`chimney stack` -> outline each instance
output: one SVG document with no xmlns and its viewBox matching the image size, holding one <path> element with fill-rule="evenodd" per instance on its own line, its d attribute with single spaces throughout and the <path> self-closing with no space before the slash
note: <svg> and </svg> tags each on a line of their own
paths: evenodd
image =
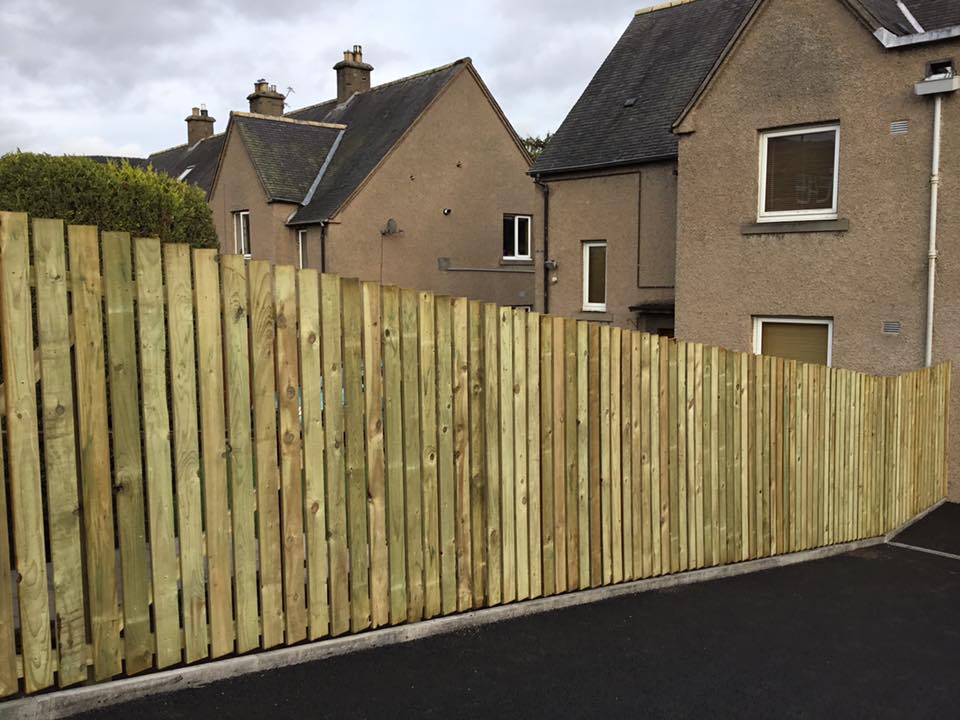
<svg viewBox="0 0 960 720">
<path fill-rule="evenodd" d="M 339 62 L 334 66 L 337 76 L 337 102 L 342 103 L 348 99 L 355 93 L 368 91 L 370 87 L 370 74 L 374 67 L 363 62 L 361 45 L 354 45 L 352 50 L 345 51 L 343 60 Z"/>
<path fill-rule="evenodd" d="M 265 79 L 258 79 L 255 83 L 255 87 L 254 92 L 247 96 L 251 113 L 278 116 L 282 116 L 283 114 L 285 96 L 277 91 L 276 86 L 268 84 Z"/>
<path fill-rule="evenodd" d="M 192 146 L 204 139 L 210 137 L 214 134 L 214 127 L 215 119 L 209 116 L 205 105 L 192 108 L 192 114 L 185 119 L 187 124 L 188 134 L 188 144 Z"/>
</svg>

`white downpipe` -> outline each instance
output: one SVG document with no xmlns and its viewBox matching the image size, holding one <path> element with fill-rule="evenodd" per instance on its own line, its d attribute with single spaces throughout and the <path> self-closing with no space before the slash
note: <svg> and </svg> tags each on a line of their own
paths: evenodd
<svg viewBox="0 0 960 720">
<path fill-rule="evenodd" d="M 932 163 L 929 232 L 928 261 L 927 314 L 925 345 L 925 367 L 931 367 L 933 363 L 933 347 L 936 269 L 938 254 L 937 244 L 938 222 L 938 212 L 940 177 L 940 165 L 942 126 L 942 94 L 935 94 L 934 100 L 933 158 Z"/>
</svg>

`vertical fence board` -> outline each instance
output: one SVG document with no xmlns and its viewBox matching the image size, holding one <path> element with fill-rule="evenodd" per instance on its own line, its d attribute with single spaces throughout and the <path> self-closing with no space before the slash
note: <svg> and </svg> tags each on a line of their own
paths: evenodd
<svg viewBox="0 0 960 720">
<path fill-rule="evenodd" d="M 652 529 L 653 525 L 652 480 L 653 469 L 652 436 L 651 430 L 652 414 L 651 384 L 653 379 L 653 365 L 651 361 L 651 336 L 644 333 L 641 337 L 641 498 L 641 536 L 642 564 L 641 577 L 646 578 L 654 574 L 653 535 Z"/>
<path fill-rule="evenodd" d="M 610 494 L 612 569 L 612 581 L 618 583 L 623 581 L 623 516 L 621 431 L 622 401 L 620 390 L 620 383 L 622 371 L 622 357 L 621 353 L 622 333 L 621 328 L 611 328 L 609 342 L 610 370 L 608 378 L 610 411 L 608 428 L 609 438 L 609 465 L 608 480 L 610 488 Z"/>
<path fill-rule="evenodd" d="M 643 513 L 643 492 L 641 476 L 643 463 L 641 422 L 642 414 L 641 398 L 642 392 L 641 334 L 637 332 L 630 332 L 631 371 L 630 378 L 631 408 L 631 434 L 630 438 L 632 459 L 632 548 L 633 562 L 632 577 L 638 579 L 644 577 L 642 530 L 646 524 L 646 517 Z"/>
<path fill-rule="evenodd" d="M 666 390 L 667 405 L 666 412 L 667 426 L 668 500 L 666 507 L 669 517 L 670 572 L 680 571 L 679 532 L 680 525 L 679 520 L 679 474 L 678 403 L 677 399 L 679 386 L 678 375 L 678 347 L 676 342 L 665 342 L 667 350 L 667 368 L 669 373 Z"/>
<path fill-rule="evenodd" d="M 514 383 L 513 330 L 512 311 L 508 308 L 499 308 L 500 369 L 499 383 L 500 387 L 500 439 L 502 484 L 501 501 L 503 589 L 503 602 L 514 602 L 517 598 L 517 545 L 515 500 L 516 496 L 516 486 L 514 452 Z"/>
<path fill-rule="evenodd" d="M 611 365 L 610 350 L 611 330 L 609 326 L 601 326 L 599 330 L 599 425 L 600 500 L 601 514 L 601 558 L 602 584 L 609 584 L 613 582 L 613 544 L 612 531 L 611 444 L 611 390 L 610 383 Z"/>
<path fill-rule="evenodd" d="M 103 233 L 102 246 L 109 363 L 108 367 L 110 410 L 113 441 L 113 475 L 121 564 L 123 624 L 125 673 L 130 675 L 152 667 L 153 653 L 149 613 L 150 582 L 146 564 L 142 561 L 146 556 L 146 536 L 136 355 L 131 244 L 127 233 Z"/>
<path fill-rule="evenodd" d="M 349 566 L 346 473 L 344 441 L 345 433 L 342 337 L 343 339 L 341 279 L 334 275 L 324 273 L 321 277 L 321 307 L 324 419 L 326 454 L 326 494 L 327 502 L 330 587 L 330 612 L 331 634 L 337 636 L 350 630 Z"/>
<path fill-rule="evenodd" d="M 554 516 L 555 525 L 554 538 L 556 567 L 555 588 L 558 593 L 568 591 L 574 574 L 572 566 L 571 508 L 575 505 L 568 476 L 571 459 L 575 454 L 575 448 L 568 445 L 569 426 L 574 424 L 572 418 L 567 415 L 576 409 L 568 406 L 568 383 L 574 378 L 568 378 L 571 369 L 567 365 L 568 349 L 566 323 L 561 317 L 546 319 L 552 324 L 553 340 L 553 408 L 552 420 L 553 424 Z"/>
<path fill-rule="evenodd" d="M 456 298 L 453 302 L 453 340 L 454 384 L 453 388 L 455 481 L 457 584 L 457 604 L 460 611 L 468 610 L 473 605 L 473 581 L 472 558 L 470 458 L 470 403 L 468 301 L 464 298 Z"/>
<path fill-rule="evenodd" d="M 368 492 L 365 460 L 366 456 L 364 437 L 365 427 L 362 367 L 363 352 L 361 339 L 362 327 L 364 323 L 360 285 L 356 279 L 346 279 L 341 282 L 342 299 L 343 339 L 344 435 L 347 524 L 350 570 L 350 627 L 353 632 L 369 628 L 371 620 L 370 581 L 370 553 L 368 543 Z"/>
<path fill-rule="evenodd" d="M 222 318 L 227 437 L 227 461 L 231 503 L 230 516 L 233 546 L 233 576 L 236 599 L 236 650 L 242 653 L 257 647 L 260 637 L 257 591 L 256 491 L 254 477 L 251 412 L 249 348 L 249 310 L 245 259 L 239 255 L 220 256 L 222 295 Z M 141 280 L 138 268 L 138 287 Z"/>
<path fill-rule="evenodd" d="M 623 331 L 619 351 L 621 355 L 621 372 L 618 390 L 621 395 L 621 419 L 620 428 L 621 448 L 622 518 L 623 565 L 624 579 L 630 580 L 634 578 L 633 533 L 633 450 L 632 435 L 633 417 L 632 413 L 633 405 L 631 374 L 635 368 L 632 362 L 632 347 L 631 332 Z"/>
<path fill-rule="evenodd" d="M 200 405 L 200 429 L 203 482 L 204 518 L 207 564 L 207 601 L 209 618 L 211 657 L 219 657 L 234 651 L 234 634 L 232 598 L 232 580 L 233 576 L 227 482 L 222 343 L 220 320 L 220 287 L 216 249 L 198 249 L 193 251 L 193 260 L 195 280 L 194 301 L 196 312 L 198 381 Z"/>
<path fill-rule="evenodd" d="M 554 355 L 553 319 L 537 316 L 539 326 L 541 346 L 539 362 L 540 384 L 540 405 L 538 411 L 541 424 L 540 450 L 541 460 L 541 499 L 542 519 L 541 528 L 542 550 L 542 594 L 548 596 L 556 593 L 556 528 L 556 502 L 554 456 L 554 435 L 556 431 L 554 394 L 555 384 L 553 375 Z"/>
<path fill-rule="evenodd" d="M 515 491 L 516 561 L 517 585 L 517 600 L 530 598 L 528 485 L 527 428 L 527 383 L 526 312 L 521 310 L 514 310 L 512 314 L 513 332 L 513 401 L 514 405 L 513 420 Z"/>
<path fill-rule="evenodd" d="M 469 451 L 471 554 L 473 608 L 483 607 L 487 596 L 486 579 L 487 574 L 485 489 L 486 475 L 484 465 L 486 450 L 483 428 L 484 416 L 483 356 L 481 304 L 471 300 L 468 306 L 469 402 L 469 428 L 470 446 Z"/>
<path fill-rule="evenodd" d="M 165 331 L 164 302 L 160 241 L 156 239 L 138 239 L 135 243 L 135 268 L 137 279 L 137 308 L 139 325 L 140 387 L 144 428 L 151 428 L 144 436 L 144 451 L 150 536 L 150 560 L 152 580 L 154 632 L 157 667 L 161 669 L 181 661 L 181 650 L 178 583 L 179 574 L 174 523 L 174 504 L 169 411 L 167 397 L 167 345 Z"/>
<path fill-rule="evenodd" d="M 422 619 L 424 611 L 423 508 L 421 464 L 419 385 L 420 368 L 418 335 L 419 331 L 417 294 L 413 290 L 402 289 L 400 293 L 403 425 L 405 508 L 406 520 L 407 610 L 407 619 L 413 621 Z"/>
<path fill-rule="evenodd" d="M 437 427 L 437 383 L 436 320 L 434 296 L 429 293 L 420 293 L 418 297 L 420 325 L 420 374 L 421 442 L 423 481 L 423 530 L 424 534 L 425 616 L 429 618 L 441 614 L 439 505 Z"/>
<path fill-rule="evenodd" d="M 436 308 L 437 337 L 438 421 L 440 524 L 441 586 L 442 609 L 445 614 L 457 611 L 456 501 L 455 455 L 454 440 L 453 393 L 453 372 L 452 303 L 450 297 L 438 297 L 435 302 Z"/>
<path fill-rule="evenodd" d="M 388 543 L 390 608 L 390 624 L 399 624 L 407 620 L 407 597 L 405 543 L 403 430 L 400 299 L 399 290 L 395 287 L 384 287 L 382 291 L 383 329 L 384 420 L 386 455 L 386 495 Z M 441 473 L 445 470 L 444 440 L 448 434 L 443 427 L 441 434 Z M 443 423 L 443 365 L 441 361 L 440 366 L 441 390 L 441 423 Z M 443 607 L 444 612 L 449 612 L 445 588 Z M 438 301 L 438 321 L 443 303 Z M 447 316 L 446 333 L 449 338 L 449 316 Z M 442 335 L 438 335 L 439 346 L 443 350 Z M 447 578 L 443 577 L 443 584 L 447 588 Z M 441 504 L 445 497 L 441 493 Z M 450 454 L 452 466 L 452 448 Z M 442 482 L 449 478 L 442 477 Z M 440 323 L 441 332 L 444 326 Z"/>
<path fill-rule="evenodd" d="M 0 215 L 0 333 L 3 343 L 3 369 L 7 430 L 9 479 L 21 625 L 21 637 L 25 688 L 28 694 L 52 685 L 54 660 L 52 656 L 40 459 L 29 266 L 28 225 L 26 214 L 4 213 Z M 81 423 L 82 451 L 88 451 L 92 446 L 107 453 L 106 463 L 94 465 L 88 452 L 84 452 L 84 494 L 88 510 L 105 510 L 106 518 L 90 517 L 87 522 L 96 529 L 91 539 L 99 543 L 89 555 L 95 628 L 97 639 L 97 678 L 115 674 L 119 669 L 118 625 L 113 561 L 112 521 L 106 529 L 100 523 L 112 518 L 108 450 L 106 446 L 106 402 L 101 393 L 93 402 L 81 405 L 81 412 L 103 420 L 103 439 L 96 440 L 91 436 L 92 422 Z M 78 354 L 81 350 L 94 370 L 99 359 L 99 390 L 103 390 L 102 329 L 99 335 L 84 332 L 77 336 Z M 80 276 L 90 275 L 90 286 L 99 286 L 96 229 L 83 235 L 83 260 Z M 99 292 L 96 297 L 96 320 L 100 319 Z M 4 575 L 2 592 L 7 592 L 9 577 Z M 91 313 L 84 318 L 92 325 Z M 82 301 L 83 311 L 91 307 Z"/>
<path fill-rule="evenodd" d="M 307 628 L 304 519 L 301 414 L 302 387 L 300 383 L 296 273 L 291 266 L 278 266 L 275 270 L 275 348 L 277 402 L 279 419 L 278 430 L 278 442 L 280 465 L 280 483 L 284 606 L 285 610 L 285 641 L 289 645 L 307 638 Z"/>
<path fill-rule="evenodd" d="M 202 489 L 198 434 L 196 361 L 193 303 L 189 249 L 186 245 L 164 244 L 163 249 L 167 295 L 171 401 L 173 417 L 174 460 L 177 504 L 177 524 L 180 554 L 183 622 L 187 663 L 209 656 L 204 570 L 205 558 L 202 523 Z M 99 306 L 99 291 L 96 300 Z"/>
<path fill-rule="evenodd" d="M 253 261 L 248 264 L 249 293 L 251 308 L 250 321 L 252 382 L 253 392 L 255 471 L 257 498 L 261 624 L 261 644 L 264 649 L 283 643 L 284 628 L 279 496 L 279 471 L 277 461 L 277 432 L 275 378 L 275 327 L 272 268 L 267 262 Z"/>
<path fill-rule="evenodd" d="M 675 519 L 678 536 L 678 571 L 686 571 L 689 567 L 689 558 L 688 541 L 689 537 L 688 516 L 687 440 L 687 404 L 686 400 L 687 390 L 687 343 L 679 341 L 676 345 L 676 392 L 672 404 L 672 411 L 675 416 L 677 457 L 676 464 L 678 478 L 677 483 L 677 515 Z"/>
<path fill-rule="evenodd" d="M 563 443 L 565 456 L 564 479 L 566 494 L 566 523 L 567 589 L 571 590 L 579 587 L 581 574 L 580 565 L 580 480 L 578 436 L 579 432 L 578 397 L 578 326 L 576 321 L 572 319 L 561 320 L 563 326 L 564 346 L 564 391 L 564 401 L 566 412 Z"/>
<path fill-rule="evenodd" d="M 499 353 L 498 308 L 492 304 L 484 304 L 482 309 L 483 317 L 484 366 L 483 381 L 486 482 L 486 543 L 488 604 L 493 605 L 501 604 L 503 596 L 503 569 L 501 511 L 499 377 L 500 357 Z"/>
<path fill-rule="evenodd" d="M 386 515 L 387 509 L 384 444 L 384 390 L 382 370 L 383 360 L 381 301 L 380 285 L 366 282 L 361 285 L 363 319 L 363 377 L 364 383 L 366 458 L 368 474 L 371 622 L 374 628 L 389 624 L 390 604 L 388 540 Z M 436 389 L 434 385 L 433 392 L 433 447 L 436 454 Z M 439 613 L 439 588 L 437 587 L 435 603 L 431 604 L 434 614 Z M 433 550 L 439 564 L 439 550 L 435 544 Z M 435 582 L 439 586 L 439 570 Z M 301 324 L 301 334 L 305 330 Z M 432 338 L 435 343 L 435 332 Z"/>
<path fill-rule="evenodd" d="M 588 459 L 589 481 L 589 510 L 588 521 L 590 556 L 590 583 L 593 588 L 604 583 L 603 546 L 603 488 L 602 465 L 603 459 L 602 446 L 604 421 L 602 397 L 601 327 L 591 323 L 588 329 L 588 414 L 594 421 L 589 423 L 589 454 Z"/>
<path fill-rule="evenodd" d="M 540 369 L 540 317 L 534 313 L 528 312 L 525 319 L 527 343 L 527 365 L 525 369 L 527 396 L 527 431 L 528 487 L 526 508 L 528 513 L 528 557 L 530 581 L 530 597 L 535 598 L 543 594 L 541 491 L 541 414 L 540 401 L 541 384 Z"/>
<path fill-rule="evenodd" d="M 65 263 L 63 222 L 58 220 L 34 220 L 32 224 L 37 293 L 37 322 L 40 365 L 44 443 L 44 465 L 47 486 L 49 537 L 54 582 L 57 625 L 57 678 L 61 687 L 86 680 L 85 617 L 81 549 L 81 536 L 75 437 L 73 390 Z M 4 590 L 0 595 L 0 690 L 0 696 L 14 692 L 17 686 L 12 609 L 8 593 Z M 0 578 L 9 579 L 9 545 L 7 533 L 6 492 L 0 489 Z M 140 557 L 141 567 L 133 571 L 145 574 L 146 566 Z M 137 407 L 135 389 L 132 403 Z"/>
<path fill-rule="evenodd" d="M 596 415 L 592 424 L 589 420 L 590 374 L 589 360 L 590 354 L 589 325 L 579 320 L 576 324 L 577 373 L 577 490 L 579 588 L 584 589 L 591 585 L 591 537 L 590 490 L 590 442 L 591 424 L 596 425 Z"/>
<path fill-rule="evenodd" d="M 0 591 L 0 698 L 16 694 L 19 690 L 18 673 L 18 664 L 14 620 L 14 598 L 10 582 Z M 2 443 L 0 443 L 0 478 L 3 478 L 3 485 L 0 489 L 0 578 L 10 579 L 12 575 L 10 562 L 11 554 L 11 539 L 14 527 L 8 522 L 8 513 L 6 491 L 5 461 Z"/>
</svg>

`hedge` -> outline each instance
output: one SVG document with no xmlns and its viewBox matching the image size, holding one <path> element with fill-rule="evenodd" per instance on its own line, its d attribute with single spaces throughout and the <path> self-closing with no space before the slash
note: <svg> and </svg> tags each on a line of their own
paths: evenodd
<svg viewBox="0 0 960 720">
<path fill-rule="evenodd" d="M 149 168 L 134 167 L 125 161 L 100 163 L 86 157 L 64 156 L 17 152 L 0 156 L 0 210 L 25 212 L 36 218 L 60 218 L 71 224 L 98 225 L 102 230 L 124 231 L 136 237 L 158 237 L 165 242 L 182 242 L 201 247 L 216 247 L 217 239 L 205 193 L 201 189 Z"/>
</svg>

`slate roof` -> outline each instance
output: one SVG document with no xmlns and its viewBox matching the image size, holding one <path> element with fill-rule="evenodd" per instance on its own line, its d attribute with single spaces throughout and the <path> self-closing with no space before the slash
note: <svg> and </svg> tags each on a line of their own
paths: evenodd
<svg viewBox="0 0 960 720">
<path fill-rule="evenodd" d="M 448 83 L 469 60 L 465 58 L 448 65 L 406 78 L 374 87 L 366 92 L 355 95 L 343 104 L 330 101 L 288 113 L 288 117 L 347 125 L 341 142 L 324 173 L 310 202 L 297 213 L 290 224 L 316 223 L 330 218 L 370 173 Z"/>
<path fill-rule="evenodd" d="M 100 164 L 105 164 L 112 163 L 121 164 L 125 162 L 133 167 L 146 168 L 149 164 L 146 158 L 122 156 L 91 155 L 86 157 Z"/>
<path fill-rule="evenodd" d="M 204 139 L 192 146 L 182 145 L 152 154 L 147 159 L 156 170 L 178 178 L 189 167 L 193 168 L 185 178 L 187 182 L 199 186 L 209 196 L 214 179 L 221 151 L 224 145 L 225 134 L 221 133 Z"/>
<path fill-rule="evenodd" d="M 231 118 L 271 201 L 305 203 L 290 224 L 308 224 L 320 222 L 331 217 L 377 165 L 462 67 L 471 61 L 466 57 L 451 64 L 374 87 L 338 105 L 335 99 L 293 111 L 281 117 L 271 117 L 233 112 Z M 193 147 L 182 145 L 153 154 L 148 159 L 155 169 L 177 177 L 188 167 L 194 167 L 184 179 L 210 193 L 224 145 L 225 132 L 203 140 Z M 346 125 L 346 129 L 321 126 L 317 124 Z"/>
<path fill-rule="evenodd" d="M 303 201 L 341 131 L 339 128 L 290 121 L 280 118 L 268 118 L 236 113 L 230 118 L 236 127 L 270 200 L 298 203 Z"/>
<path fill-rule="evenodd" d="M 547 173 L 577 169 L 639 163 L 677 156 L 677 138 L 672 131 L 673 123 L 697 90 L 754 4 L 755 0 L 696 0 L 636 15 L 532 168 L 531 173 Z"/>
<path fill-rule="evenodd" d="M 904 0 L 904 3 L 925 31 L 932 31 L 960 25 L 960 2 L 956 0 Z M 858 0 L 864 9 L 877 20 L 877 28 L 882 27 L 899 36 L 915 34 L 916 30 L 909 22 L 898 7 L 896 0 Z"/>
</svg>

